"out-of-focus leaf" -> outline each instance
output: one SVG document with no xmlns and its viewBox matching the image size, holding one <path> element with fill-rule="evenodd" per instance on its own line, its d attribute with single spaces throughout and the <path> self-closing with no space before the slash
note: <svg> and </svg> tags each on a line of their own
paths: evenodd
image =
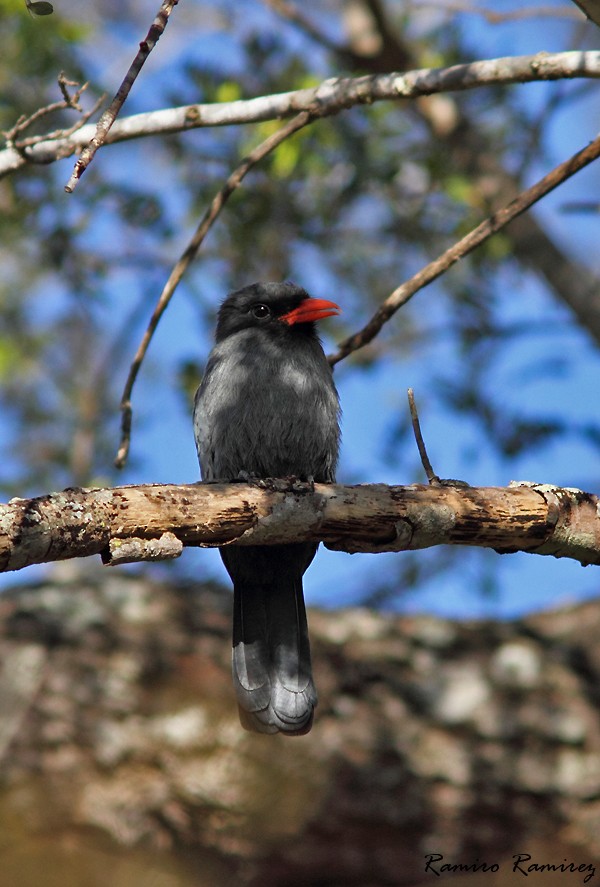
<svg viewBox="0 0 600 887">
<path fill-rule="evenodd" d="M 242 98 L 242 94 L 239 82 L 227 80 L 220 84 L 217 89 L 215 95 L 215 102 L 224 103 L 236 101 Z"/>
<path fill-rule="evenodd" d="M 54 10 L 53 4 L 44 0 L 25 0 L 27 9 L 34 15 L 39 16 L 44 16 L 51 15 Z"/>
</svg>

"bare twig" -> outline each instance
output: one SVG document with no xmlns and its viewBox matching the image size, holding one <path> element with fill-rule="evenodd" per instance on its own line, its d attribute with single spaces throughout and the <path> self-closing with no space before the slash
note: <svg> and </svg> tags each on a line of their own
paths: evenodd
<svg viewBox="0 0 600 887">
<path fill-rule="evenodd" d="M 21 139 L 14 143 L 15 147 L 20 151 L 34 146 L 42 141 L 46 141 L 50 139 L 63 140 L 81 129 L 86 124 L 89 119 L 99 108 L 105 99 L 105 95 L 101 95 L 96 101 L 92 107 L 86 112 L 82 112 L 81 116 L 71 127 L 52 131 L 43 135 L 33 136 Z"/>
<path fill-rule="evenodd" d="M 338 78 L 327 80 L 316 87 L 225 103 L 197 104 L 134 115 L 116 121 L 105 138 L 106 145 L 141 137 L 170 134 L 196 128 L 254 123 L 269 120 L 286 118 L 319 105 L 321 116 L 334 115 L 353 106 L 381 101 L 407 100 L 443 92 L 460 91 L 493 85 L 581 78 L 600 79 L 600 51 L 555 53 L 540 53 L 536 55 L 491 59 L 439 69 L 421 69 L 352 78 Z M 34 146 L 26 156 L 10 147 L 0 152 L 0 177 L 10 174 L 30 162 L 49 163 L 74 153 L 94 137 L 95 127 L 89 125 L 74 136 L 57 141 L 47 140 Z"/>
<path fill-rule="evenodd" d="M 22 115 L 10 129 L 3 132 L 8 145 L 13 146 L 18 150 L 24 149 L 40 142 L 55 139 L 65 139 L 84 125 L 97 108 L 103 99 L 99 99 L 88 112 L 84 112 L 79 102 L 82 95 L 90 83 L 86 82 L 81 86 L 75 81 L 68 80 L 62 71 L 58 77 L 58 84 L 63 97 L 61 101 L 54 102 L 38 109 L 29 116 Z M 18 135 L 24 132 L 36 121 L 52 113 L 66 109 L 72 109 L 77 111 L 82 115 L 72 127 L 59 129 L 45 134 L 17 140 Z M 78 87 L 75 92 L 71 95 L 68 90 L 70 86 Z"/>
<path fill-rule="evenodd" d="M 108 133 L 124 103 L 143 65 L 164 31 L 173 8 L 177 5 L 178 0 L 164 0 L 150 28 L 146 37 L 140 44 L 139 50 L 114 98 L 109 107 L 103 114 L 97 124 L 95 135 L 81 153 L 76 163 L 72 174 L 65 188 L 68 193 L 72 192 L 98 149 L 104 142 Z"/>
<path fill-rule="evenodd" d="M 82 113 L 82 116 L 71 127 L 64 129 L 58 129 L 43 135 L 27 137 L 15 143 L 15 147 L 20 150 L 31 147 L 49 139 L 54 139 L 58 140 L 67 138 L 82 128 L 93 114 L 94 115 L 104 101 L 105 96 L 101 96 L 88 111 Z"/>
<path fill-rule="evenodd" d="M 248 172 L 259 162 L 290 136 L 308 124 L 318 115 L 318 110 L 311 113 L 305 110 L 266 139 L 245 158 L 230 175 L 222 188 L 218 191 L 204 215 L 187 247 L 173 268 L 160 296 L 133 360 L 123 392 L 120 407 L 122 415 L 122 432 L 120 445 L 115 460 L 115 467 L 122 468 L 126 461 L 130 446 L 132 414 L 131 395 L 137 376 L 155 330 L 175 291 L 184 274 L 195 257 L 203 241 L 232 193 L 237 189 Z"/>
<path fill-rule="evenodd" d="M 391 293 L 363 328 L 342 342 L 335 353 L 329 355 L 329 361 L 332 366 L 370 342 L 397 310 L 405 304 L 420 290 L 440 276 L 459 260 L 471 252 L 525 211 L 547 194 L 600 156 L 600 134 L 590 144 L 562 163 L 532 186 L 521 193 L 506 206 L 495 213 Z"/>
<path fill-rule="evenodd" d="M 414 396 L 413 388 L 409 388 L 407 393 L 413 430 L 422 465 L 426 475 L 430 484 L 441 484 L 440 478 L 434 472 L 430 461 L 427 452 L 421 431 L 419 418 Z"/>
<path fill-rule="evenodd" d="M 80 111 L 82 110 L 79 104 L 79 100 L 83 92 L 89 84 L 86 82 L 80 87 L 78 81 L 68 80 L 63 70 L 58 74 L 58 83 L 63 99 L 68 106 Z M 68 87 L 79 87 L 73 95 L 71 96 L 68 90 Z"/>
</svg>

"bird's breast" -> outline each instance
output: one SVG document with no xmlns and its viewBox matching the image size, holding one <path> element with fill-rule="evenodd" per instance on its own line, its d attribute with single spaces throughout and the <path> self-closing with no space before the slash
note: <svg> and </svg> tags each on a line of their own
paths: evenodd
<svg viewBox="0 0 600 887">
<path fill-rule="evenodd" d="M 282 477 L 291 475 L 323 481 L 334 480 L 339 444 L 338 399 L 329 368 L 322 351 L 315 357 L 312 353 L 291 355 L 271 350 L 234 349 L 215 354 L 199 393 L 196 408 L 196 434 L 203 475 L 208 479 L 234 479 L 241 471 L 258 476 Z"/>
</svg>

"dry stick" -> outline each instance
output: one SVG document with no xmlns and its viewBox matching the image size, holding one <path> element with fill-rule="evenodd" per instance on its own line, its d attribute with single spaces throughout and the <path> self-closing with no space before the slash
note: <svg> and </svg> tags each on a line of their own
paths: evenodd
<svg viewBox="0 0 600 887">
<path fill-rule="evenodd" d="M 15 149 L 25 153 L 25 149 L 33 147 L 43 141 L 65 139 L 79 130 L 86 124 L 89 119 L 100 107 L 104 101 L 105 95 L 99 97 L 91 108 L 86 112 L 81 111 L 81 116 L 71 127 L 64 129 L 60 129 L 49 132 L 42 135 L 32 136 L 13 142 Z M 33 118 L 28 121 L 24 121 L 29 125 Z M 64 107 L 74 107 L 76 106 L 64 105 Z M 28 154 L 28 161 L 32 159 Z"/>
<path fill-rule="evenodd" d="M 145 39 L 140 44 L 140 48 L 113 100 L 98 122 L 94 136 L 88 144 L 82 151 L 76 163 L 72 174 L 65 188 L 68 193 L 72 193 L 83 173 L 93 158 L 97 150 L 104 142 L 108 133 L 125 101 L 141 69 L 166 27 L 170 13 L 177 4 L 179 0 L 163 0 L 161 7 L 154 20 Z"/>
<path fill-rule="evenodd" d="M 114 463 L 116 467 L 122 468 L 127 458 L 130 446 L 132 414 L 131 394 L 140 368 L 155 330 L 176 288 L 187 269 L 195 257 L 200 246 L 231 194 L 237 189 L 248 172 L 254 166 L 290 136 L 311 122 L 318 114 L 316 108 L 314 112 L 303 111 L 265 140 L 246 157 L 231 174 L 222 188 L 216 194 L 198 226 L 195 233 L 187 247 L 175 265 L 163 289 L 131 365 L 122 396 L 120 407 L 122 415 L 122 432 L 120 445 Z"/>
<path fill-rule="evenodd" d="M 79 82 L 68 80 L 62 71 L 58 77 L 58 83 L 63 99 L 38 109 L 29 116 L 24 115 L 20 116 L 12 128 L 3 132 L 8 145 L 13 145 L 18 149 L 29 146 L 43 140 L 55 139 L 71 134 L 83 125 L 91 115 L 99 107 L 97 102 L 89 112 L 84 113 L 79 102 L 81 96 L 88 86 L 88 81 L 80 87 Z M 16 142 L 16 138 L 20 133 L 24 132 L 36 121 L 56 111 L 63 110 L 69 108 L 78 111 L 83 115 L 72 128 L 62 129 Z M 71 96 L 68 91 L 69 86 L 79 87 Z"/>
<path fill-rule="evenodd" d="M 335 353 L 328 356 L 329 363 L 333 366 L 347 356 L 371 342 L 397 310 L 407 302 L 414 294 L 440 276 L 454 264 L 503 228 L 548 193 L 600 156 L 600 134 L 589 145 L 558 166 L 532 186 L 524 191 L 506 206 L 495 213 L 390 294 L 363 328 L 342 342 Z"/>
<path fill-rule="evenodd" d="M 413 389 L 409 388 L 407 393 L 413 430 L 414 435 L 424 471 L 430 484 L 436 485 L 441 483 L 440 479 L 434 472 L 430 461 L 427 452 L 421 430 Z"/>
</svg>

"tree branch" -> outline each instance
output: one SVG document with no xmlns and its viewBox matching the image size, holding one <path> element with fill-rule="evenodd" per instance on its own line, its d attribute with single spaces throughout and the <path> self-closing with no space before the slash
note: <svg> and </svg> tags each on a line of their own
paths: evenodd
<svg viewBox="0 0 600 887">
<path fill-rule="evenodd" d="M 395 101 L 443 92 L 460 91 L 494 85 L 580 78 L 600 78 L 600 51 L 570 52 L 499 58 L 438 69 L 419 69 L 402 73 L 396 72 L 352 78 L 332 78 L 313 88 L 220 104 L 198 104 L 140 114 L 116 121 L 106 136 L 105 143 L 110 144 L 136 138 L 174 133 L 196 128 L 254 123 L 269 120 L 286 118 L 320 105 L 320 116 L 331 116 L 353 106 L 381 101 Z M 48 164 L 81 150 L 94 136 L 96 126 L 88 125 L 67 137 L 42 141 L 23 152 L 11 147 L 0 152 L 0 178 L 30 163 Z"/>
<path fill-rule="evenodd" d="M 230 484 L 150 485 L 97 489 L 74 488 L 28 500 L 16 499 L 0 507 L 0 571 L 18 570 L 28 565 L 99 554 L 107 564 L 178 556 L 183 546 L 261 545 L 320 540 L 330 549 L 351 552 L 373 552 L 414 550 L 441 544 L 473 545 L 492 548 L 501 553 L 520 551 L 575 559 L 584 564 L 600 564 L 600 497 L 577 490 L 525 483 L 511 484 L 508 488 L 368 485 L 350 486 L 299 483 L 290 479 L 263 481 L 260 485 Z"/>
<path fill-rule="evenodd" d="M 351 353 L 370 343 L 397 310 L 409 301 L 417 292 L 442 275 L 460 259 L 467 255 L 516 218 L 547 194 L 600 156 L 600 134 L 584 148 L 556 167 L 541 179 L 479 225 L 401 285 L 388 296 L 363 328 L 343 341 L 335 352 L 327 358 L 333 366 Z"/>
</svg>

